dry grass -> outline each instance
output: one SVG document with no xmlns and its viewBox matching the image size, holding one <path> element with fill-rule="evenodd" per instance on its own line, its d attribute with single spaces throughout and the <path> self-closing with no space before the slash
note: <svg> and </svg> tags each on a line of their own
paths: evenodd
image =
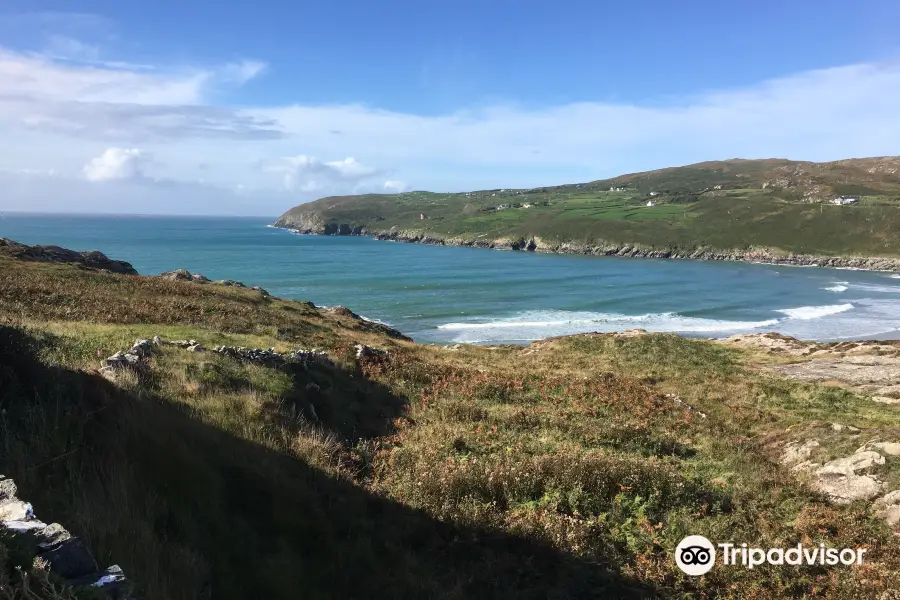
<svg viewBox="0 0 900 600">
<path fill-rule="evenodd" d="M 897 413 L 839 389 L 782 381 L 754 372 L 747 352 L 661 334 L 624 339 L 608 335 L 573 336 L 519 347 L 444 349 L 391 340 L 342 317 L 323 315 L 301 304 L 255 299 L 244 292 L 72 271 L 85 304 L 68 320 L 51 301 L 19 295 L 16 288 L 65 290 L 54 278 L 69 272 L 30 266 L 17 275 L 0 274 L 0 315 L 17 316 L 20 327 L 6 329 L 5 348 L 15 341 L 26 350 L 4 354 L 0 398 L 7 410 L 0 468 L 14 476 L 39 509 L 85 536 L 101 560 L 120 563 L 138 583 L 142 598 L 194 598 L 210 585 L 216 598 L 492 597 L 873 598 L 900 585 L 900 551 L 890 531 L 861 504 L 834 508 L 773 464 L 773 444 L 799 435 L 819 435 L 835 453 L 848 441 L 823 435 L 833 421 L 855 425 L 868 434 L 897 434 Z M 764 546 L 806 543 L 869 547 L 868 564 L 856 568 L 715 569 L 699 580 L 683 576 L 671 560 L 674 546 L 688 533 Z M 152 358 L 149 377 L 105 382 L 92 373 L 98 347 L 112 351 L 154 334 L 228 344 L 328 346 L 338 367 L 276 370 L 166 347 Z M 208 307 L 223 306 L 219 321 L 195 320 L 190 311 L 140 307 L 117 323 L 113 308 L 126 299 L 116 286 Z M 351 353 L 356 340 L 392 349 L 391 359 L 357 364 Z M 664 396 L 673 392 L 709 415 L 706 420 Z"/>
</svg>

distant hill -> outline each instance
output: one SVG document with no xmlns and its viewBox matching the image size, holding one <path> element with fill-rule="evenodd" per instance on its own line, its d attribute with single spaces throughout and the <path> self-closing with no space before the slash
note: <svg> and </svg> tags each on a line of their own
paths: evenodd
<svg viewBox="0 0 900 600">
<path fill-rule="evenodd" d="M 497 189 L 458 193 L 413 192 L 329 197 L 295 207 L 280 217 L 275 225 L 305 233 L 349 235 L 358 234 L 426 242 L 551 251 L 583 251 L 587 253 L 610 253 L 607 249 L 640 248 L 644 252 L 684 255 L 704 251 L 854 257 L 900 258 L 900 157 L 879 157 L 819 163 L 780 159 L 715 161 L 632 174 L 592 182 L 526 189 Z M 832 201 L 842 196 L 852 197 L 851 204 L 837 206 Z"/>
</svg>

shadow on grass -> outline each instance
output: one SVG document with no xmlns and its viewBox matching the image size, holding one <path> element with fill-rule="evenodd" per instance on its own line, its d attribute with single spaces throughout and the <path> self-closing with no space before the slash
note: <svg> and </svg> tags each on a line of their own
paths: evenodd
<svg viewBox="0 0 900 600">
<path fill-rule="evenodd" d="M 32 500 L 40 517 L 60 522 L 86 539 L 102 563 L 118 562 L 138 585 L 138 597 L 147 599 L 300 598 L 650 598 L 661 594 L 606 570 L 603 565 L 586 562 L 535 541 L 498 532 L 440 522 L 422 512 L 375 495 L 350 482 L 332 477 L 294 458 L 241 439 L 200 422 L 185 409 L 150 395 L 133 397 L 96 375 L 46 366 L 36 357 L 37 340 L 17 328 L 0 327 L 0 406 L 3 410 L 0 470 L 18 481 L 22 497 Z"/>
</svg>

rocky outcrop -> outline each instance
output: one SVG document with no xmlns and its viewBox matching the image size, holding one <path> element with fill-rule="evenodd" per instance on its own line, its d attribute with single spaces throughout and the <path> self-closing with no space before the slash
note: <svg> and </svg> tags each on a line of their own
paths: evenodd
<svg viewBox="0 0 900 600">
<path fill-rule="evenodd" d="M 0 238 L 0 256 L 5 256 L 20 260 L 46 262 L 78 264 L 89 268 L 121 274 L 135 275 L 138 273 L 130 263 L 111 259 L 99 251 L 79 252 L 51 245 L 45 246 L 31 246 L 23 244 L 4 238 Z"/>
<path fill-rule="evenodd" d="M 356 328 L 367 331 L 383 334 L 393 338 L 408 341 L 412 341 L 412 339 L 388 325 L 360 316 L 344 306 L 335 306 L 331 307 L 322 307 L 319 309 L 327 314 L 345 317 L 357 322 Z"/>
<path fill-rule="evenodd" d="M 248 289 L 253 291 L 257 291 L 266 296 L 270 295 L 266 290 L 258 286 L 253 286 L 249 287 L 242 282 L 231 280 L 220 280 L 214 281 L 201 274 L 197 273 L 192 274 L 189 270 L 182 269 L 172 271 L 164 272 L 156 276 L 159 278 L 174 281 L 181 281 L 202 284 L 207 284 L 218 285 L 228 287 L 235 287 Z"/>
<path fill-rule="evenodd" d="M 816 453 L 823 454 L 822 447 L 818 440 L 792 441 L 782 447 L 779 462 L 794 473 L 806 477 L 810 488 L 823 494 L 833 504 L 846 504 L 856 501 L 872 501 L 871 510 L 892 526 L 900 525 L 900 489 L 885 493 L 889 486 L 882 476 L 883 468 L 889 460 L 897 460 L 900 455 L 900 443 L 875 439 L 864 444 L 851 454 L 821 463 L 816 460 Z M 834 423 L 831 430 L 857 438 L 861 432 L 859 428 Z"/>
<path fill-rule="evenodd" d="M 325 224 L 318 215 L 301 221 L 305 226 L 300 226 L 285 217 L 276 222 L 275 226 L 293 230 L 299 234 L 340 235 L 365 235 L 380 240 L 437 245 L 458 246 L 500 250 L 529 251 L 548 253 L 638 258 L 707 260 L 730 261 L 796 266 L 812 266 L 900 272 L 900 258 L 870 257 L 851 257 L 787 254 L 764 248 L 731 251 L 706 248 L 676 249 L 650 248 L 634 244 L 595 244 L 583 242 L 546 240 L 536 236 L 526 236 L 515 238 L 503 237 L 494 239 L 459 237 L 445 237 L 421 231 L 396 229 L 384 230 L 371 230 L 362 225 L 348 224 Z"/>
<path fill-rule="evenodd" d="M 843 386 L 870 397 L 875 401 L 886 404 L 900 404 L 900 341 L 849 341 L 834 343 L 824 343 L 804 341 L 775 333 L 760 334 L 743 334 L 717 340 L 721 343 L 765 351 L 775 355 L 790 355 L 803 360 L 782 364 L 768 365 L 765 369 L 788 379 L 809 382 L 838 382 Z"/>
<path fill-rule="evenodd" d="M 47 524 L 35 517 L 31 504 L 17 498 L 17 488 L 13 480 L 0 474 L 0 528 L 7 530 L 22 541 L 29 552 L 46 563 L 51 574 L 55 574 L 73 588 L 95 588 L 114 600 L 132 600 L 131 587 L 120 567 L 115 565 L 101 571 L 94 557 L 83 541 L 69 532 L 62 525 L 55 523 Z"/>
<path fill-rule="evenodd" d="M 867 472 L 878 466 L 885 464 L 885 457 L 874 451 L 858 451 L 852 455 L 832 460 L 812 470 L 811 487 L 816 490 L 826 494 L 831 501 L 837 504 L 844 504 L 856 500 L 871 500 L 883 492 L 886 485 L 877 475 Z"/>
</svg>

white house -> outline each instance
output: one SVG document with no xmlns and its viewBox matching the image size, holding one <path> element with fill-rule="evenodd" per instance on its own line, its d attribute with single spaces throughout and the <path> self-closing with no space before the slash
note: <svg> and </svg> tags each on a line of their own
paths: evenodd
<svg viewBox="0 0 900 600">
<path fill-rule="evenodd" d="M 847 205 L 856 203 L 861 199 L 857 196 L 841 196 L 832 200 L 832 203 L 836 205 Z"/>
<path fill-rule="evenodd" d="M 650 192 L 650 196 L 653 197 L 655 197 L 659 195 L 659 192 Z"/>
<path fill-rule="evenodd" d="M 655 206 L 655 205 L 652 200 L 650 201 L 648 201 L 646 205 L 647 207 L 651 207 Z"/>
</svg>

